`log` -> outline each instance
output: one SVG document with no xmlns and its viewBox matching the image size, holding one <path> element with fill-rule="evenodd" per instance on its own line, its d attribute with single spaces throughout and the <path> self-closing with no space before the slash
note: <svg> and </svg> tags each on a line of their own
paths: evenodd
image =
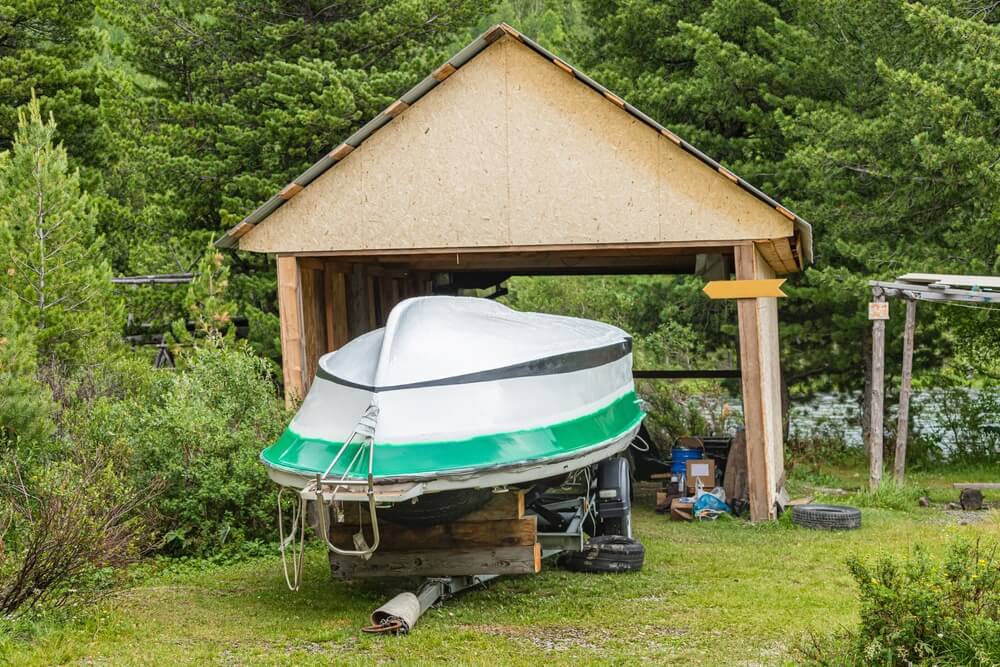
<svg viewBox="0 0 1000 667">
<path fill-rule="evenodd" d="M 960 504 L 963 510 L 970 511 L 977 511 L 983 509 L 983 496 L 981 490 L 971 489 L 962 489 L 960 496 Z"/>
<path fill-rule="evenodd" d="M 331 552 L 330 557 L 332 576 L 338 578 L 394 576 L 450 576 L 492 574 L 532 574 L 541 571 L 541 545 L 537 543 L 529 546 L 502 547 L 473 550 L 435 550 L 396 552 L 377 550 L 368 561 L 359 558 L 341 557 Z"/>
</svg>

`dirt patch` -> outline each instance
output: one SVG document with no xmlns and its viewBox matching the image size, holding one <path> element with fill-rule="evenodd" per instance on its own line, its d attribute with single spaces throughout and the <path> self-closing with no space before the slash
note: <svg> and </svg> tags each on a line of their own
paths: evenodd
<svg viewBox="0 0 1000 667">
<path fill-rule="evenodd" d="M 616 636 L 606 629 L 589 627 L 563 626 L 505 626 L 483 625 L 463 625 L 462 629 L 518 641 L 527 641 L 540 649 L 547 651 L 566 651 L 578 649 L 602 650 L 615 642 Z M 641 626 L 630 629 L 629 641 L 633 643 L 637 641 L 659 641 L 665 638 L 675 638 L 687 633 L 682 629 L 653 626 Z"/>
<path fill-rule="evenodd" d="M 942 517 L 941 522 L 949 524 L 968 525 L 996 522 L 1000 519 L 1000 511 L 991 507 L 992 508 L 973 511 L 968 511 L 957 509 L 945 509 L 941 511 Z"/>
</svg>

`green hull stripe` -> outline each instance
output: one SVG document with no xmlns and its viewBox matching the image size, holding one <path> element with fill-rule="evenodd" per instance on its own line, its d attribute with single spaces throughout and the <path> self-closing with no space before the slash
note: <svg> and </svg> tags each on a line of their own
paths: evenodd
<svg viewBox="0 0 1000 667">
<path fill-rule="evenodd" d="M 443 472 L 451 470 L 494 466 L 567 455 L 616 438 L 638 425 L 645 416 L 634 392 L 628 392 L 605 407 L 587 415 L 564 422 L 540 428 L 479 436 L 457 441 L 404 443 L 375 443 L 374 475 L 379 478 Z M 288 427 L 277 442 L 263 451 L 260 457 L 264 463 L 273 467 L 310 475 L 324 472 L 344 443 L 301 437 Z M 339 476 L 354 457 L 359 445 L 352 442 L 330 474 Z M 368 466 L 366 449 L 359 457 L 351 476 L 366 476 Z"/>
</svg>

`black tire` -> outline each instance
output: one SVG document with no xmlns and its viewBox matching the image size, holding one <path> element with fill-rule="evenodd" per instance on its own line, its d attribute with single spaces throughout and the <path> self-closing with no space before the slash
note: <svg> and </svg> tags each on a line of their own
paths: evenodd
<svg viewBox="0 0 1000 667">
<path fill-rule="evenodd" d="M 645 550 L 642 544 L 635 540 L 623 536 L 603 535 L 589 539 L 582 551 L 567 553 L 561 560 L 562 565 L 571 571 L 593 573 L 611 573 L 637 571 L 643 567 Z"/>
<path fill-rule="evenodd" d="M 394 523 L 407 526 L 430 526 L 454 521 L 483 507 L 493 496 L 491 489 L 463 489 L 452 491 L 446 491 L 419 496 L 416 503 L 408 501 L 394 504 L 389 508 L 378 510 L 378 517 Z"/>
<path fill-rule="evenodd" d="M 792 522 L 800 526 L 813 529 L 832 530 L 847 530 L 861 528 L 861 513 L 858 509 L 846 506 L 830 505 L 802 505 L 792 507 Z"/>
</svg>

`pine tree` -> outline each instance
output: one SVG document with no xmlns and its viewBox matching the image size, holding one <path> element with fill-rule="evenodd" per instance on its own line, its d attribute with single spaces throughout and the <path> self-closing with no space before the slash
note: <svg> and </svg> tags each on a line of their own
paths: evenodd
<svg viewBox="0 0 1000 667">
<path fill-rule="evenodd" d="M 123 162 L 105 177 L 123 204 L 118 224 L 105 230 L 116 246 L 115 261 L 137 274 L 191 269 L 203 253 L 206 230 L 214 237 L 236 223 L 441 63 L 452 40 L 493 5 L 481 0 L 357 0 L 335 4 L 325 0 L 178 0 L 105 0 L 100 7 L 108 21 L 129 35 L 120 46 L 120 56 L 140 73 L 129 90 L 109 102 L 109 112 L 125 120 L 119 139 Z M 259 353 L 274 353 L 277 328 L 273 265 L 259 255 L 236 255 L 230 295 L 251 322 L 251 339 Z M 184 307 L 178 294 L 176 309 Z"/>
<path fill-rule="evenodd" d="M 51 358 L 70 363 L 92 363 L 86 356 L 94 344 L 102 345 L 111 341 L 122 322 L 121 308 L 112 292 L 110 268 L 101 255 L 101 239 L 96 233 L 96 213 L 87 194 L 81 192 L 78 172 L 69 170 L 66 151 L 60 144 L 54 146 L 55 120 L 43 121 L 38 100 L 33 98 L 26 108 L 19 111 L 18 128 L 11 151 L 0 167 L 0 260 L 5 270 L 0 279 L 0 289 L 11 302 L 12 315 L 19 324 L 34 331 L 39 354 L 46 360 Z"/>
<path fill-rule="evenodd" d="M 57 138 L 67 145 L 75 164 L 90 168 L 84 181 L 98 178 L 97 170 L 105 165 L 110 157 L 106 149 L 108 138 L 100 112 L 100 73 L 95 64 L 102 47 L 100 31 L 94 27 L 95 0 L 4 0 L 0 5 L 0 151 L 9 149 L 18 126 L 18 108 L 28 103 L 34 94 L 45 112 L 54 114 L 61 120 Z"/>
<path fill-rule="evenodd" d="M 36 350 L 30 333 L 16 323 L 10 313 L 10 301 L 0 298 L 0 401 L 0 450 L 5 445 L 15 445 L 22 453 L 33 449 L 32 445 L 43 445 L 54 428 L 51 416 L 54 410 L 49 389 L 36 379 Z"/>
<path fill-rule="evenodd" d="M 586 0 L 594 28 L 593 46 L 585 52 L 597 78 L 765 191 L 814 224 L 816 265 L 789 281 L 790 298 L 781 308 L 784 380 L 803 389 L 860 389 L 870 326 L 864 315 L 868 280 L 911 272 L 986 273 L 998 262 L 997 231 L 1000 219 L 996 85 L 1000 71 L 1000 8 L 990 4 L 975 12 L 966 3 L 871 0 L 712 0 L 667 4 L 653 0 Z M 939 334 L 956 316 L 930 307 L 921 311 L 921 335 L 938 343 L 921 348 L 915 361 L 919 370 L 951 364 L 956 336 Z M 709 349 L 727 343 L 714 329 L 705 331 Z M 890 331 L 889 342 L 899 343 L 898 331 Z M 899 350 L 889 349 L 888 359 L 899 359 Z M 892 318 L 889 327 L 900 327 L 901 318 Z"/>
</svg>

